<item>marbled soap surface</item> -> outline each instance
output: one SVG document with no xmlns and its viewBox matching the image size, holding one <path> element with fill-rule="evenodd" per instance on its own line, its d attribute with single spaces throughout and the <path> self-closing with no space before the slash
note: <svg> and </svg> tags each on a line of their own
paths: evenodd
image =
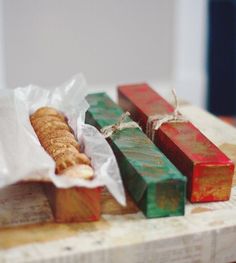
<svg viewBox="0 0 236 263">
<path fill-rule="evenodd" d="M 124 184 L 128 191 L 139 207 L 148 218 L 154 218 L 166 216 L 170 216 L 183 215 L 185 207 L 186 178 L 152 142 L 139 128 L 131 128 L 127 129 L 117 130 L 107 139 L 112 148 L 117 158 Z M 93 125 L 99 129 L 115 124 L 121 117 L 124 111 L 116 104 L 104 93 L 89 94 L 86 98 L 90 106 L 86 115 L 86 122 Z M 127 123 L 133 120 L 127 116 L 123 121 Z"/>
</svg>

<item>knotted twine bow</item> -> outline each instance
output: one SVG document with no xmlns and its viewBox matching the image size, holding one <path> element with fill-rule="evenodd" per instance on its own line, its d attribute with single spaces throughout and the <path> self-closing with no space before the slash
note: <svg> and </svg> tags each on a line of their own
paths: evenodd
<svg viewBox="0 0 236 263">
<path fill-rule="evenodd" d="M 112 125 L 106 126 L 104 127 L 100 130 L 104 137 L 107 138 L 111 136 L 112 134 L 118 130 L 122 130 L 128 128 L 137 128 L 141 129 L 139 125 L 136 122 L 132 121 L 128 122 L 124 122 L 126 118 L 126 117 L 130 116 L 130 113 L 128 112 L 126 112 L 121 115 L 116 123 Z"/>
<path fill-rule="evenodd" d="M 149 116 L 148 119 L 146 126 L 146 133 L 149 138 L 153 141 L 154 141 L 155 131 L 159 129 L 160 128 L 162 124 L 172 122 L 186 122 L 188 121 L 184 116 L 180 114 L 179 109 L 179 104 L 175 89 L 172 89 L 172 93 L 174 98 L 174 109 L 173 113 L 165 114 L 159 115 L 161 114 L 157 114 Z"/>
</svg>

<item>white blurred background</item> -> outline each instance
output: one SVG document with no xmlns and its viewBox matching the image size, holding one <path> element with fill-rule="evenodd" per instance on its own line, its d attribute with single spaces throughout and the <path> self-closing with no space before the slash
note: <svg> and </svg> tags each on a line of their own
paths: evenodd
<svg viewBox="0 0 236 263">
<path fill-rule="evenodd" d="M 89 85 L 89 91 L 104 90 L 114 94 L 116 85 L 121 84 L 144 82 L 148 82 L 158 89 L 168 89 L 175 87 L 180 97 L 202 107 L 206 106 L 206 75 L 205 71 L 206 43 L 206 24 L 207 0 L 192 1 L 188 0 L 85 0 L 0 0 L 0 88 L 12 88 L 32 83 L 45 86 L 60 84 L 78 72 L 83 72 Z"/>
</svg>

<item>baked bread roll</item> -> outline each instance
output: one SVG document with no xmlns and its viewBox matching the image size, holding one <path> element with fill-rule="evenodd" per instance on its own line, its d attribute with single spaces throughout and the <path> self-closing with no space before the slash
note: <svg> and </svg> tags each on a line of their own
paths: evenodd
<svg viewBox="0 0 236 263">
<path fill-rule="evenodd" d="M 75 137 L 71 128 L 68 124 L 67 119 L 64 115 L 55 109 L 50 107 L 41 107 L 31 115 L 30 118 L 31 123 L 35 131 L 42 146 L 47 152 L 55 161 L 56 165 L 56 174 L 63 174 L 68 176 L 73 177 L 88 179 L 92 179 L 94 174 L 93 170 L 90 165 L 90 160 L 85 154 L 80 152 L 80 147 Z"/>
</svg>

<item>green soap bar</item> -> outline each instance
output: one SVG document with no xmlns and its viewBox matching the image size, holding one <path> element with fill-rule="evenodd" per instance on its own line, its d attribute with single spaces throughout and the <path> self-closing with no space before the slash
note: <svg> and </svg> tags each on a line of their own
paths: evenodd
<svg viewBox="0 0 236 263">
<path fill-rule="evenodd" d="M 186 177 L 182 175 L 179 171 L 152 142 L 139 128 L 127 128 L 120 131 L 116 131 L 107 139 L 113 150 L 117 159 L 124 184 L 130 195 L 139 207 L 148 218 L 183 215 L 185 206 L 186 181 Z M 86 122 L 100 129 L 106 126 L 115 124 L 124 111 L 116 104 L 104 93 L 97 93 L 95 94 L 89 94 L 86 98 L 90 106 L 86 114 Z M 124 122 L 132 121 L 128 116 Z"/>
</svg>

